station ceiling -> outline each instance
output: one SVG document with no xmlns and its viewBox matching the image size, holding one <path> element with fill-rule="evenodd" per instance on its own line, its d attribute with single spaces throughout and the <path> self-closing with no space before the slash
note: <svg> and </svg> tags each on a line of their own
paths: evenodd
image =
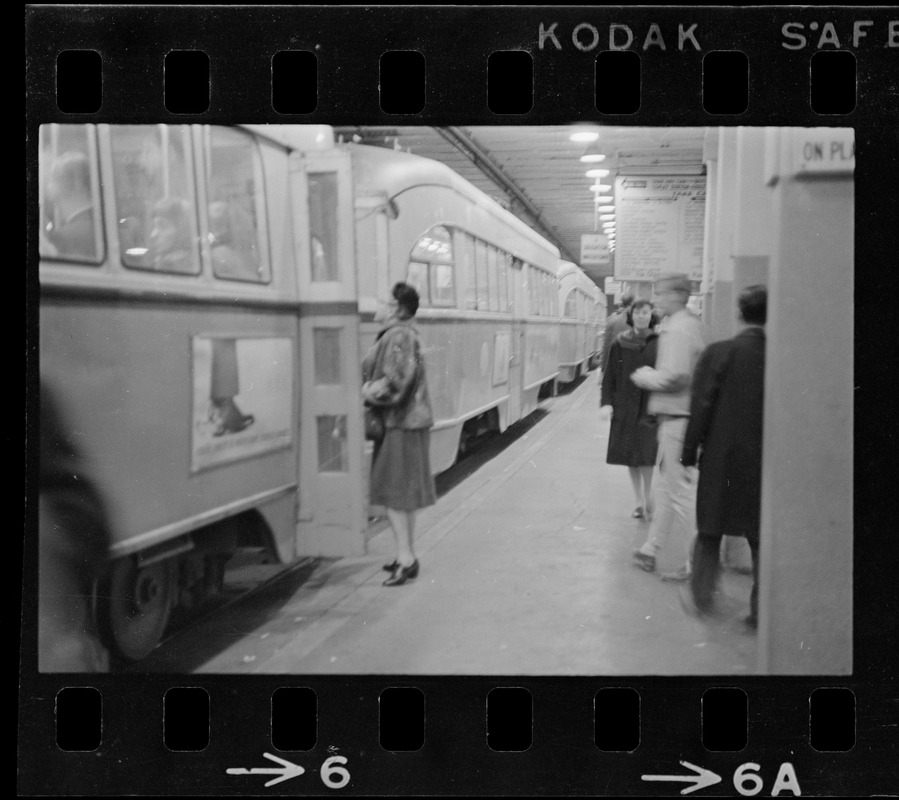
<svg viewBox="0 0 899 800">
<path fill-rule="evenodd" d="M 593 125 L 561 126 L 378 127 L 366 126 L 337 127 L 334 132 L 344 140 L 403 150 L 445 163 L 558 246 L 564 258 L 579 264 L 581 235 L 603 230 L 596 216 L 595 192 L 590 188 L 598 181 L 612 188 L 600 191 L 602 196 L 614 195 L 615 177 L 620 174 L 697 174 L 702 170 L 705 127 L 617 127 Z M 613 275 L 613 266 L 580 265 L 600 287 L 606 277 Z M 589 131 L 599 134 L 595 142 L 571 141 L 572 133 Z M 601 162 L 585 163 L 579 160 L 589 148 L 606 156 Z M 586 177 L 587 169 L 609 169 L 609 175 L 598 178 Z M 614 201 L 604 201 L 602 205 L 614 205 Z"/>
</svg>

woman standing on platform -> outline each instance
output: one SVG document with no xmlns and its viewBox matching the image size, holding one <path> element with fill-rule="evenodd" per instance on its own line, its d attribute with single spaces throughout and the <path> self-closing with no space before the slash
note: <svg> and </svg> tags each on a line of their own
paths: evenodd
<svg viewBox="0 0 899 800">
<path fill-rule="evenodd" d="M 619 334 L 611 344 L 608 360 L 601 387 L 601 418 L 606 419 L 612 414 L 606 463 L 627 466 L 637 503 L 632 517 L 651 519 L 654 509 L 652 497 L 652 476 L 657 454 L 657 433 L 646 413 L 649 393 L 638 388 L 630 379 L 630 375 L 642 366 L 654 366 L 658 338 L 653 329 L 658 323 L 649 300 L 643 299 L 635 301 L 627 315 L 629 329 Z"/>
<path fill-rule="evenodd" d="M 397 558 L 385 567 L 391 573 L 384 586 L 397 586 L 417 577 L 420 568 L 413 547 L 416 510 L 436 503 L 436 494 L 429 459 L 429 431 L 433 421 L 419 336 L 412 322 L 419 305 L 419 295 L 412 286 L 401 282 L 394 285 L 390 298 L 377 313 L 376 320 L 385 323 L 371 350 L 364 360 L 362 395 L 366 405 L 378 412 L 383 422 L 383 438 L 376 440 L 372 467 L 370 500 L 372 504 L 385 506 L 396 542 Z"/>
</svg>

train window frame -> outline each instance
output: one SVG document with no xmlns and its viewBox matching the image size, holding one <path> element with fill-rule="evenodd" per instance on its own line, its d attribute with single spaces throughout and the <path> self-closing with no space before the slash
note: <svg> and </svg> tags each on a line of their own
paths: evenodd
<svg viewBox="0 0 899 800">
<path fill-rule="evenodd" d="M 96 127 L 88 124 L 72 126 L 54 123 L 41 125 L 39 131 L 39 252 L 41 259 L 63 262 L 70 265 L 100 268 L 108 258 L 108 251 L 105 224 L 105 204 L 103 199 L 99 147 Z M 72 252 L 61 252 L 51 239 L 52 223 L 48 215 L 49 201 L 44 200 L 52 169 L 57 161 L 69 153 L 74 152 L 87 156 L 89 172 L 90 209 L 92 217 L 90 222 L 95 254 Z M 56 146 L 63 128 L 76 128 L 85 132 L 84 151 L 66 151 L 60 155 L 56 155 Z M 53 167 L 45 164 L 45 138 L 52 138 Z M 81 208 L 71 215 L 69 219 L 82 214 L 85 209 Z"/>
<path fill-rule="evenodd" d="M 457 257 L 457 266 L 464 264 L 461 273 L 463 277 L 463 307 L 467 310 L 477 310 L 477 291 L 475 257 L 476 239 L 471 233 L 457 229 L 456 233 L 462 245 L 456 251 L 461 254 Z"/>
<path fill-rule="evenodd" d="M 475 262 L 476 284 L 476 310 L 485 311 L 489 308 L 489 284 L 487 276 L 488 265 L 487 246 L 487 242 L 479 238 L 475 238 Z"/>
<path fill-rule="evenodd" d="M 487 254 L 488 299 L 488 310 L 492 312 L 499 312 L 498 260 L 498 249 L 494 246 L 488 243 Z"/>
<path fill-rule="evenodd" d="M 577 310 L 578 306 L 577 301 L 578 290 L 573 288 L 566 294 L 562 317 L 566 319 L 578 319 Z"/>
<path fill-rule="evenodd" d="M 410 260 L 407 267 L 406 282 L 414 288 L 415 288 L 419 295 L 419 302 L 421 307 L 430 307 L 429 276 L 429 265 L 425 262 Z"/>
<path fill-rule="evenodd" d="M 210 273 L 215 280 L 252 285 L 269 285 L 273 281 L 270 236 L 268 226 L 267 185 L 263 158 L 258 139 L 248 132 L 233 127 L 205 125 L 203 129 L 203 147 L 204 161 L 202 169 L 205 195 L 205 213 L 201 214 L 202 237 L 209 245 Z M 213 199 L 213 156 L 215 135 L 231 136 L 235 141 L 241 140 L 248 146 L 253 171 L 252 218 L 250 228 L 253 232 L 254 244 L 257 250 L 255 273 L 259 277 L 222 274 L 217 270 L 214 255 L 214 239 L 210 210 L 213 203 L 228 202 L 230 210 L 241 203 Z M 204 250 L 204 259 L 207 254 Z"/>
<path fill-rule="evenodd" d="M 191 126 L 185 123 L 170 125 L 166 124 L 148 125 L 127 125 L 111 126 L 109 142 L 112 170 L 112 201 L 120 228 L 115 232 L 120 243 L 119 260 L 122 267 L 129 271 L 186 278 L 195 278 L 201 274 L 203 266 L 198 209 L 197 172 L 197 155 L 194 150 Z M 189 216 L 189 247 L 182 248 L 191 256 L 191 270 L 163 269 L 150 262 L 146 264 L 129 263 L 127 259 L 128 251 L 124 246 L 121 227 L 127 218 L 123 216 L 126 203 L 122 202 L 120 177 L 124 177 L 124 167 L 116 147 L 116 139 L 134 131 L 142 132 L 149 129 L 160 135 L 160 151 L 168 152 L 172 132 L 176 131 L 183 147 L 184 165 L 184 187 L 190 196 L 182 197 Z M 148 220 L 152 219 L 151 208 L 165 198 L 179 199 L 167 190 L 159 197 L 143 205 Z M 151 251 L 150 240 L 152 234 L 148 231 L 144 240 L 147 246 L 141 255 L 148 255 Z M 167 154 L 162 160 L 166 164 L 170 158 Z M 164 183 L 171 181 L 163 174 Z"/>
<path fill-rule="evenodd" d="M 339 283 L 342 279 L 341 262 L 339 256 L 339 234 L 340 180 L 337 172 L 332 169 L 311 169 L 306 172 L 307 186 L 307 203 L 309 226 L 310 283 L 316 284 Z M 314 212 L 317 208 L 324 211 L 321 220 L 330 224 L 328 242 L 323 243 L 321 238 L 316 235 Z M 333 185 L 333 193 L 320 204 L 314 202 L 316 196 L 312 188 L 319 185 Z M 317 265 L 323 262 L 326 266 L 324 273 L 317 269 Z M 329 249 L 333 257 L 329 259 L 328 254 Z"/>
<path fill-rule="evenodd" d="M 435 308 L 456 308 L 456 264 L 454 238 L 454 229 L 444 224 L 439 224 L 431 227 L 417 238 L 409 256 L 407 275 L 413 285 L 423 284 L 424 291 L 419 288 L 420 304 Z M 413 266 L 423 265 L 425 269 L 425 281 L 412 281 Z M 439 273 L 441 269 L 449 272 L 448 292 L 439 292 L 438 288 L 443 282 Z M 438 241 L 444 245 L 442 249 L 434 246 Z"/>
<path fill-rule="evenodd" d="M 513 256 L 505 250 L 500 249 L 498 252 L 499 307 L 501 313 L 510 313 L 509 290 L 509 283 Z"/>
</svg>

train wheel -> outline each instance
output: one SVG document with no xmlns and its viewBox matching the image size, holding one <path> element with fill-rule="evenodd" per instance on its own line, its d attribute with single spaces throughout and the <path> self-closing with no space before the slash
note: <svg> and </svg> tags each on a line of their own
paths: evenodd
<svg viewBox="0 0 899 800">
<path fill-rule="evenodd" d="M 112 645 L 119 654 L 128 660 L 135 661 L 146 657 L 157 645 L 167 625 L 174 600 L 176 585 L 175 575 L 167 562 L 157 562 L 141 568 L 135 558 L 122 558 L 112 565 L 104 600 L 105 612 L 102 616 Z"/>
</svg>

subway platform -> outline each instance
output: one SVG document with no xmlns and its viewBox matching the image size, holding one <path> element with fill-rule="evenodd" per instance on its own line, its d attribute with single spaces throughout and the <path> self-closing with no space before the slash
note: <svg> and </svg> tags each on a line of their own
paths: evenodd
<svg viewBox="0 0 899 800">
<path fill-rule="evenodd" d="M 635 506 L 626 468 L 605 464 L 609 422 L 600 420 L 596 371 L 569 392 L 549 399 L 541 407 L 541 419 L 490 460 L 441 495 L 436 505 L 419 513 L 415 546 L 421 565 L 420 577 L 400 587 L 383 587 L 383 564 L 393 559 L 392 533 L 383 521 L 369 540 L 366 556 L 308 562 L 299 581 L 278 581 L 266 606 L 233 610 L 184 633 L 192 642 L 220 639 L 214 655 L 189 667 L 195 673 L 481 675 L 751 675 L 756 669 L 756 637 L 740 620 L 747 612 L 752 577 L 739 570 L 725 569 L 722 575 L 723 615 L 711 622 L 686 615 L 678 596 L 682 584 L 669 583 L 632 565 L 631 554 L 645 538 L 649 524 L 630 515 Z"/>
</svg>

